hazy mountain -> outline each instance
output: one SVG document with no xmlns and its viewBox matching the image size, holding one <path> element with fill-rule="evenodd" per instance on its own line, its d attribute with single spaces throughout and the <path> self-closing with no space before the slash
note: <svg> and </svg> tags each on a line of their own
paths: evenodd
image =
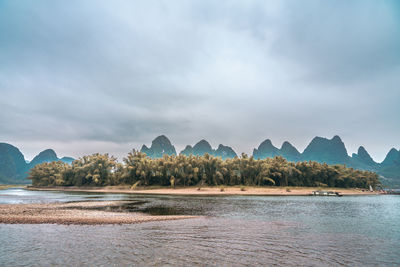
<svg viewBox="0 0 400 267">
<path fill-rule="evenodd" d="M 52 149 L 46 149 L 33 158 L 33 160 L 28 163 L 28 167 L 29 169 L 34 167 L 35 165 L 40 164 L 45 162 L 62 161 L 66 163 L 70 164 L 76 159 L 69 157 L 58 158 L 56 152 Z"/>
<path fill-rule="evenodd" d="M 25 174 L 27 170 L 27 164 L 25 160 L 24 155 L 20 152 L 18 148 L 6 143 L 0 143 L 0 183 L 10 183 L 15 180 L 18 181 L 23 179 L 27 176 Z"/>
<path fill-rule="evenodd" d="M 54 150 L 50 149 L 48 149 L 41 152 L 36 156 L 33 159 L 28 165 L 29 165 L 29 168 L 31 168 L 38 164 L 40 164 L 46 162 L 50 162 L 57 161 L 59 160 Z"/>
<path fill-rule="evenodd" d="M 187 145 L 184 150 L 181 151 L 180 154 L 187 156 L 193 155 L 193 147 L 189 145 Z"/>
<path fill-rule="evenodd" d="M 60 159 L 62 161 L 68 164 L 71 164 L 75 159 L 71 157 L 64 157 Z"/>
<path fill-rule="evenodd" d="M 193 146 L 187 145 L 184 150 L 180 151 L 182 155 L 190 156 L 188 155 L 202 156 L 205 154 L 214 155 L 212 156 L 221 157 L 222 159 L 233 158 L 237 156 L 236 152 L 231 148 L 231 147 L 220 144 L 216 150 L 212 148 L 210 144 L 205 140 L 203 139 L 197 143 Z"/>
<path fill-rule="evenodd" d="M 279 149 L 272 144 L 271 140 L 267 139 L 260 144 L 258 148 L 253 151 L 254 158 L 259 159 L 263 159 L 269 157 L 281 156 L 285 158 L 289 161 L 295 162 L 309 160 L 330 164 L 344 164 L 352 168 L 374 171 L 383 176 L 381 180 L 385 185 L 400 188 L 400 151 L 394 148 L 391 149 L 382 163 L 375 162 L 364 147 L 360 146 L 357 153 L 353 153 L 351 157 L 348 156 L 346 148 L 339 136 L 335 136 L 331 139 L 320 137 L 315 137 L 301 154 L 293 145 L 285 141 Z M 54 150 L 48 149 L 41 152 L 30 162 L 25 160 L 24 155 L 20 152 L 18 148 L 6 143 L 0 143 L 0 183 L 29 183 L 26 179 L 29 169 L 40 163 L 60 160 L 69 164 L 75 159 L 68 157 L 58 158 Z M 213 149 L 209 143 L 205 140 L 201 140 L 193 146 L 187 145 L 181 154 L 186 155 L 196 155 L 201 156 L 207 153 L 225 159 L 237 156 L 236 152 L 231 147 L 220 144 L 217 149 Z M 160 158 L 163 154 L 176 155 L 176 151 L 174 147 L 166 136 L 162 135 L 152 141 L 150 148 L 143 144 L 141 151 L 153 158 Z"/>
<path fill-rule="evenodd" d="M 302 160 L 310 160 L 330 164 L 349 164 L 350 160 L 346 149 L 344 144 L 339 136 L 335 136 L 331 139 L 319 137 L 315 137 L 311 142 L 306 148 L 302 154 Z"/>
<path fill-rule="evenodd" d="M 388 166 L 393 165 L 400 161 L 400 151 L 398 151 L 394 148 L 392 148 L 388 153 L 385 158 L 383 162 L 381 164 L 385 166 Z"/>
<path fill-rule="evenodd" d="M 377 164 L 372 158 L 363 146 L 360 146 L 356 155 L 354 152 L 352 158 L 356 159 L 361 162 L 367 165 L 373 165 Z"/>
<path fill-rule="evenodd" d="M 281 156 L 285 158 L 289 161 L 294 161 L 294 162 L 310 160 L 330 164 L 351 164 L 351 158 L 348 156 L 346 148 L 339 136 L 335 136 L 331 139 L 320 137 L 315 137 L 306 148 L 303 153 L 300 153 L 293 145 L 286 141 L 282 145 L 280 149 L 279 149 L 273 145 L 270 139 L 267 139 L 260 144 L 258 148 L 253 150 L 253 157 L 257 159 L 271 158 L 277 156 Z M 358 154 L 353 154 L 356 159 L 364 164 L 370 164 L 375 163 L 363 147 L 360 147 Z"/>
<path fill-rule="evenodd" d="M 156 137 L 152 142 L 151 146 L 149 149 L 146 145 L 142 145 L 141 152 L 146 153 L 146 155 L 152 158 L 161 158 L 164 154 L 171 155 L 176 155 L 176 151 L 175 148 L 167 137 L 163 135 Z"/>
<path fill-rule="evenodd" d="M 200 156 L 204 155 L 205 154 L 213 155 L 214 151 L 211 146 L 207 141 L 203 139 L 203 140 L 200 141 L 193 146 L 193 155 Z"/>
<path fill-rule="evenodd" d="M 280 155 L 279 149 L 274 146 L 273 145 L 270 139 L 267 139 L 260 144 L 258 148 L 253 150 L 253 157 L 256 159 L 262 159 L 274 157 Z"/>
<path fill-rule="evenodd" d="M 292 145 L 289 142 L 285 141 L 282 145 L 282 146 L 279 152 L 280 155 L 285 158 L 289 161 L 294 161 L 296 162 L 300 160 L 301 158 L 301 153 Z"/>
<path fill-rule="evenodd" d="M 221 159 L 233 158 L 237 156 L 236 152 L 230 147 L 229 146 L 225 146 L 221 144 L 220 144 L 215 152 L 214 151 L 214 156 L 219 157 L 223 158 Z"/>
<path fill-rule="evenodd" d="M 357 168 L 375 171 L 379 168 L 379 164 L 375 162 L 363 146 L 360 146 L 357 153 L 353 153 L 351 158 L 351 162 L 350 166 Z"/>
<path fill-rule="evenodd" d="M 252 152 L 255 159 L 263 159 L 269 157 L 281 156 L 290 161 L 298 162 L 299 161 L 306 161 L 310 160 L 330 164 L 343 164 L 356 169 L 368 170 L 376 172 L 385 177 L 381 179 L 384 185 L 400 188 L 400 151 L 395 149 L 391 149 L 382 163 L 375 162 L 364 147 L 360 146 L 357 153 L 353 153 L 350 158 L 344 144 L 339 136 L 335 136 L 331 139 L 320 137 L 315 137 L 306 148 L 302 154 L 293 146 L 288 142 L 283 142 L 281 149 L 279 149 L 272 145 L 272 142 L 268 139 L 261 143 L 259 147 Z"/>
<path fill-rule="evenodd" d="M 379 167 L 378 173 L 384 176 L 387 179 L 382 179 L 383 183 L 394 188 L 400 188 L 400 149 L 399 151 L 393 148 L 388 152 L 388 153 L 386 157 L 382 163 L 380 165 L 380 169 Z"/>
<path fill-rule="evenodd" d="M 26 180 L 29 170 L 38 164 L 45 162 L 49 162 L 56 161 L 60 160 L 54 151 L 55 150 L 49 149 L 45 150 L 39 153 L 33 160 L 29 162 L 25 160 L 24 156 L 19 150 L 19 149 L 9 144 L 4 143 L 0 143 L 0 183 L 7 183 L 11 184 L 22 183 L 29 183 L 30 181 Z M 75 159 L 66 157 L 61 160 L 68 163 L 70 163 Z"/>
<path fill-rule="evenodd" d="M 267 139 L 261 143 L 258 148 L 253 150 L 253 156 L 255 159 L 259 159 L 272 158 L 276 156 L 281 156 L 285 158 L 290 161 L 299 161 L 301 158 L 301 153 L 292 145 L 288 142 L 286 141 L 282 144 L 281 149 L 279 149 L 273 145 L 270 139 Z"/>
</svg>

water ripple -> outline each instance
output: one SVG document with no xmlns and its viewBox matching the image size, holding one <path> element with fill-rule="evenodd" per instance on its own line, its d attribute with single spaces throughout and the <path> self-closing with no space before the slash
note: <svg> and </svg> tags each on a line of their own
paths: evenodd
<svg viewBox="0 0 400 267">
<path fill-rule="evenodd" d="M 0 225 L 0 266 L 33 266 L 37 265 L 52 266 L 223 266 L 375 266 L 400 266 L 400 197 L 387 196 L 373 197 L 314 198 L 308 197 L 193 197 L 114 195 L 87 195 L 83 194 L 65 195 L 59 193 L 55 195 L 23 198 L 8 197 L 8 201 L 45 201 L 75 201 L 94 197 L 98 199 L 121 199 L 133 201 L 142 209 L 162 206 L 175 212 L 204 215 L 204 217 L 180 221 L 154 222 L 132 225 L 75 226 L 55 225 Z M 3 193 L 0 200 L 7 198 Z"/>
</svg>

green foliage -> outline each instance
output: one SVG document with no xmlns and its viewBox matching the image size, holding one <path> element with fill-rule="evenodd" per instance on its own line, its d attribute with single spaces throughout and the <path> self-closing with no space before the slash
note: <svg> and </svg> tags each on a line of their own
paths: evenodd
<svg viewBox="0 0 400 267">
<path fill-rule="evenodd" d="M 165 155 L 161 158 L 153 159 L 140 152 L 133 150 L 123 160 L 122 164 L 117 162 L 115 158 L 107 155 L 96 154 L 75 160 L 71 165 L 60 162 L 44 163 L 37 166 L 29 173 L 34 185 L 41 186 L 53 185 L 78 186 L 87 185 L 98 186 L 126 184 L 135 187 L 139 184 L 145 186 L 153 185 L 168 186 L 196 186 L 200 187 L 204 185 L 215 186 L 229 185 L 254 186 L 309 186 L 350 187 L 369 188 L 369 184 L 374 188 L 379 184 L 378 175 L 372 172 L 356 170 L 340 165 L 330 165 L 309 161 L 295 163 L 286 161 L 283 157 L 270 158 L 258 160 L 243 154 L 241 158 L 236 158 L 224 160 L 207 154 L 203 156 Z"/>
<path fill-rule="evenodd" d="M 108 154 L 100 155 L 102 154 L 94 154 L 89 156 L 85 156 L 77 160 L 73 161 L 72 165 L 60 161 L 47 163 L 38 164 L 31 170 L 28 178 L 31 179 L 34 186 L 72 186 L 70 185 L 81 186 L 86 185 L 95 186 L 114 185 L 119 184 L 118 178 L 120 177 L 117 167 L 122 167 L 117 165 L 116 158 L 107 156 Z"/>
<path fill-rule="evenodd" d="M 29 179 L 32 179 L 32 184 L 35 186 L 61 186 L 65 185 L 65 179 L 64 175 L 70 167 L 69 165 L 60 161 L 55 162 L 48 162 L 36 165 L 35 167 L 31 169 Z"/>
</svg>

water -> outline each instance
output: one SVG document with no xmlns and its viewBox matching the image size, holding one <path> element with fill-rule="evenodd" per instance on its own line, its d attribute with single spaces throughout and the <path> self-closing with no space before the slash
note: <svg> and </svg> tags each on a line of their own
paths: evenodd
<svg viewBox="0 0 400 267">
<path fill-rule="evenodd" d="M 63 202 L 76 201 L 104 200 L 123 200 L 127 198 L 127 194 L 114 194 L 92 193 L 69 192 L 55 191 L 36 191 L 26 190 L 22 188 L 9 188 L 11 189 L 0 190 L 0 204 L 15 204 L 38 203 Z"/>
<path fill-rule="evenodd" d="M 22 189 L 10 189 L 0 191 L 0 203 L 22 203 L 93 200 L 130 200 L 135 204 L 132 209 L 155 214 L 193 214 L 202 216 L 195 219 L 126 225 L 81 226 L 73 225 L 0 225 L 0 266 L 29 266 L 36 265 L 49 266 L 158 266 L 162 265 L 179 266 L 207 265 L 216 266 L 251 266 L 262 265 L 307 266 L 400 266 L 400 196 L 395 195 L 379 196 L 310 197 L 286 196 L 279 197 L 249 196 L 156 196 L 113 194 L 99 194 L 27 191 Z"/>
</svg>

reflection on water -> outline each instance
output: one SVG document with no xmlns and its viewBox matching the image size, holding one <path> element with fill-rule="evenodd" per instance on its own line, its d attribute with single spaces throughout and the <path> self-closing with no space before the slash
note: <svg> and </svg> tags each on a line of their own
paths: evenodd
<svg viewBox="0 0 400 267">
<path fill-rule="evenodd" d="M 12 204 L 35 203 L 62 202 L 77 201 L 104 200 L 122 200 L 126 199 L 126 194 L 114 194 L 92 193 L 71 192 L 51 191 L 36 191 L 26 190 L 22 188 L 8 188 L 10 189 L 0 190 L 0 204 Z"/>
<path fill-rule="evenodd" d="M 10 190 L 4 190 L 0 196 L 0 201 L 4 203 L 97 200 L 117 199 L 130 201 L 117 209 L 128 211 L 140 211 L 155 214 L 196 214 L 205 216 L 197 219 L 147 223 L 130 225 L 77 226 L 53 225 L 0 225 L 0 263 L 5 266 L 22 265 L 32 265 L 77 266 L 82 265 L 99 266 L 158 266 L 162 265 L 181 266 L 203 265 L 222 266 L 286 265 L 295 266 L 374 266 L 378 265 L 395 266 L 400 264 L 400 196 L 367 196 L 342 198 L 237 196 L 224 197 L 210 196 L 154 196 L 111 194 L 97 194 L 53 192 L 20 192 L 17 198 Z"/>
</svg>

